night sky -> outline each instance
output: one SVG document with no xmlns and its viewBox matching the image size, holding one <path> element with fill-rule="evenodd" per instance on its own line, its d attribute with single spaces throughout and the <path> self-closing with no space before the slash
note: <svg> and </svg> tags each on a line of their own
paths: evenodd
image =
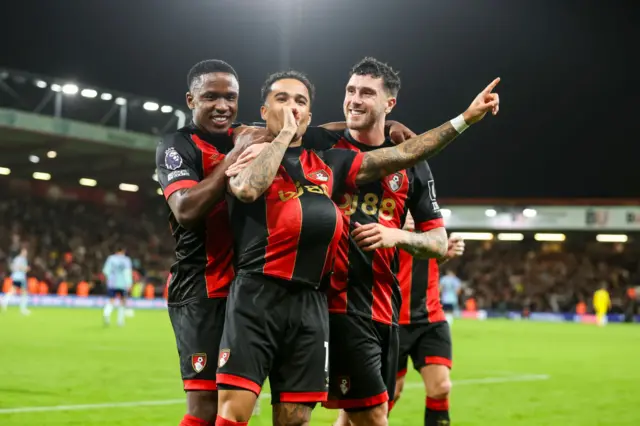
<svg viewBox="0 0 640 426">
<path fill-rule="evenodd" d="M 341 106 L 349 68 L 363 56 L 375 56 L 401 71 L 403 82 L 396 109 L 389 118 L 401 121 L 416 131 L 425 131 L 461 113 L 480 90 L 496 76 L 500 76 L 501 111 L 498 117 L 489 117 L 467 132 L 431 162 L 440 197 L 640 197 L 640 93 L 636 81 L 640 74 L 636 66 L 640 36 L 640 3 L 631 1 L 499 0 L 436 1 L 320 0 L 151 1 L 141 0 L 80 0 L 6 2 L 0 18 L 0 65 L 148 96 L 175 103 L 183 103 L 188 68 L 201 59 L 220 58 L 234 65 L 241 78 L 240 120 L 258 120 L 259 88 L 267 74 L 289 67 L 308 73 L 319 92 L 313 110 L 315 123 L 342 120 Z"/>
</svg>

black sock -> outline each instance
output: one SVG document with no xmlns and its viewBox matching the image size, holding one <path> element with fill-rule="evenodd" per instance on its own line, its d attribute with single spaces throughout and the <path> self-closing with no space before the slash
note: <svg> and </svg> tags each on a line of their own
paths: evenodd
<svg viewBox="0 0 640 426">
<path fill-rule="evenodd" d="M 426 403 L 424 426 L 450 426 L 449 409 L 449 403 L 448 399 L 442 399 L 444 400 L 428 398 L 427 396 Z"/>
</svg>

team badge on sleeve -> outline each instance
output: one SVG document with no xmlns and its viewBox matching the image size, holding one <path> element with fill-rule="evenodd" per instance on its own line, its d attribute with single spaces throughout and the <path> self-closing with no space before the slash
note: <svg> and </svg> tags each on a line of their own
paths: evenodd
<svg viewBox="0 0 640 426">
<path fill-rule="evenodd" d="M 200 373 L 205 368 L 207 361 L 207 355 L 204 353 L 196 353 L 198 354 L 193 354 L 191 358 L 192 367 L 196 373 Z"/>
<path fill-rule="evenodd" d="M 228 349 L 224 349 L 220 351 L 218 363 L 218 367 L 220 368 L 224 366 L 228 361 L 230 357 L 230 350 Z"/>
<path fill-rule="evenodd" d="M 393 192 L 397 192 L 402 186 L 403 181 L 404 177 L 402 173 L 398 172 L 387 177 L 387 183 L 389 187 Z"/>
<path fill-rule="evenodd" d="M 172 146 L 165 151 L 165 165 L 167 169 L 171 170 L 175 170 L 181 167 L 183 163 L 183 161 L 179 153 Z"/>
</svg>

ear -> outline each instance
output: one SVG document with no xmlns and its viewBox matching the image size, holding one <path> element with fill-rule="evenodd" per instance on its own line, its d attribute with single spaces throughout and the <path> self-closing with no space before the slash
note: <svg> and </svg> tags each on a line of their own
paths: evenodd
<svg viewBox="0 0 640 426">
<path fill-rule="evenodd" d="M 187 105 L 190 110 L 194 110 L 195 109 L 194 96 L 192 95 L 190 91 L 188 91 L 185 96 L 186 102 Z"/>
<path fill-rule="evenodd" d="M 267 121 L 266 116 L 268 109 L 266 105 L 262 105 L 260 108 L 261 119 L 266 122 Z"/>
<path fill-rule="evenodd" d="M 387 99 L 385 111 L 386 114 L 390 114 L 395 106 L 397 102 L 397 100 L 395 97 L 391 97 Z"/>
<path fill-rule="evenodd" d="M 307 125 L 308 127 L 311 123 L 312 119 L 312 115 L 313 114 L 309 113 L 309 117 L 308 120 Z"/>
</svg>

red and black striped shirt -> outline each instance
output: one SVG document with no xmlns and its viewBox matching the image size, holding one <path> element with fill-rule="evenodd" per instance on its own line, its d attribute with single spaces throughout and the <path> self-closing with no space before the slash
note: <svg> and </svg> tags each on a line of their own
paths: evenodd
<svg viewBox="0 0 640 426">
<path fill-rule="evenodd" d="M 338 254 L 329 292 L 329 304 L 330 312 L 363 316 L 385 324 L 398 324 L 402 296 L 397 276 L 398 268 L 398 251 L 394 248 L 365 252 L 359 248 L 350 235 L 356 224 L 379 223 L 388 227 L 402 228 L 408 210 L 410 210 L 419 229 L 437 224 L 442 227 L 440 212 L 435 197 L 432 175 L 427 162 L 422 162 L 414 167 L 388 176 L 379 181 L 360 186 L 355 191 L 347 191 L 337 202 L 348 224 L 339 245 Z M 361 144 L 353 139 L 347 130 L 342 135 L 316 128 L 305 143 L 317 149 L 330 146 L 352 150 L 358 152 L 393 146 L 392 142 L 388 140 L 381 146 L 375 147 Z"/>
<path fill-rule="evenodd" d="M 213 298 L 228 296 L 230 282 L 234 278 L 232 237 L 226 201 L 222 199 L 212 210 L 205 220 L 195 229 L 189 230 L 179 224 L 172 213 L 168 214 L 172 233 L 176 242 L 176 261 L 171 268 L 168 296 L 168 303 L 180 303 L 199 298 Z M 209 135 L 202 133 L 192 124 L 163 137 L 157 146 L 156 155 L 156 166 L 158 179 L 166 199 L 178 190 L 192 187 L 209 175 L 233 147 L 232 137 L 225 135 Z"/>
<path fill-rule="evenodd" d="M 238 272 L 266 275 L 317 288 L 321 285 L 331 272 L 338 243 L 342 234 L 343 221 L 340 212 L 330 197 L 335 193 L 341 193 L 355 186 L 355 178 L 362 162 L 362 155 L 352 151 L 333 149 L 317 152 L 299 147 L 288 148 L 273 183 L 254 203 L 244 203 L 234 197 L 229 196 L 230 215 L 233 233 Z"/>
</svg>

